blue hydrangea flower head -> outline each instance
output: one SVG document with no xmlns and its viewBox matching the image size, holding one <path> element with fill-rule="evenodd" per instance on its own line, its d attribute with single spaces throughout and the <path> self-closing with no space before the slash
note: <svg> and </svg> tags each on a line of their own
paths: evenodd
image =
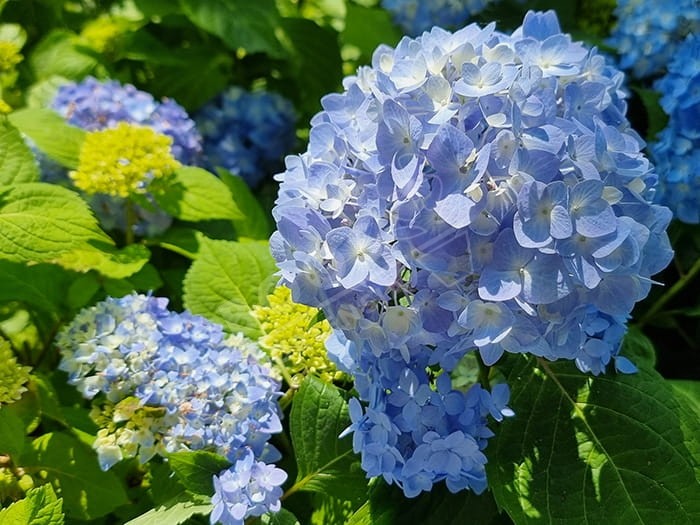
<svg viewBox="0 0 700 525">
<path fill-rule="evenodd" d="M 321 99 L 323 110 L 312 118 L 308 151 L 287 158 L 273 215 L 278 227 L 270 242 L 283 282 L 299 302 L 322 308 L 334 331 L 326 346 L 338 368 L 353 375 L 360 401 L 351 404 L 353 442 L 368 476 L 382 476 L 412 497 L 444 480 L 450 490 L 484 490 L 488 421 L 509 416 L 507 386 L 454 385 L 450 375 L 475 351 L 488 366 L 507 353 L 533 354 L 550 360 L 569 359 L 585 372 L 600 374 L 613 363 L 620 372 L 634 369 L 619 353 L 626 322 L 635 303 L 648 295 L 652 276 L 665 267 L 673 256 L 665 229 L 672 217 L 668 208 L 652 203 L 658 177 L 642 152 L 644 143 L 627 121 L 623 74 L 596 52 L 562 33 L 555 12 L 528 12 L 521 27 L 510 34 L 472 24 L 452 33 L 436 27 L 417 38 L 403 38 L 395 48 L 379 46 L 371 63 L 344 80 L 344 91 Z"/>
<path fill-rule="evenodd" d="M 695 34 L 687 37 L 678 49 L 677 54 L 668 66 L 668 73 L 657 81 L 653 87 L 662 94 L 660 102 L 669 119 L 667 126 L 660 134 L 657 141 L 650 146 L 660 181 L 656 197 L 658 202 L 670 207 L 678 219 L 685 223 L 700 224 L 700 172 L 698 168 L 700 160 L 700 36 Z"/>
<path fill-rule="evenodd" d="M 418 35 L 434 26 L 439 26 L 447 29 L 451 29 L 463 26 L 470 18 L 483 10 L 492 0 L 463 0 L 459 1 L 449 0 L 382 0 L 381 6 L 391 13 L 395 23 L 401 27 L 408 35 Z"/>
<path fill-rule="evenodd" d="M 196 116 L 197 125 L 203 137 L 204 159 L 205 165 L 213 171 L 218 167 L 222 167 L 236 175 L 241 176 L 250 186 L 254 186 L 281 167 L 284 156 L 293 149 L 295 141 L 295 112 L 291 103 L 277 93 L 261 91 L 249 92 L 234 86 L 229 88 L 203 107 Z"/>
<path fill-rule="evenodd" d="M 137 448 L 125 445 L 140 438 L 142 448 L 153 449 L 156 438 L 160 445 L 156 450 L 171 452 L 186 449 L 210 449 L 236 462 L 242 449 L 249 450 L 258 458 L 274 456 L 275 452 L 267 443 L 271 435 L 281 431 L 281 413 L 277 402 L 280 385 L 267 366 L 258 361 L 258 352 L 248 352 L 249 342 L 242 342 L 240 336 L 226 336 L 221 326 L 188 312 L 178 313 L 167 310 L 167 299 L 137 294 L 131 294 L 118 299 L 110 298 L 82 311 L 59 334 L 56 341 L 62 356 L 59 368 L 68 373 L 70 382 L 88 399 L 100 393 L 115 406 L 113 422 L 143 420 L 143 426 L 126 425 L 104 434 L 97 443 L 99 454 L 119 458 L 117 447 L 124 457 L 135 456 Z M 158 428 L 156 437 L 148 428 Z M 153 414 L 159 414 L 159 420 L 153 421 Z"/>
<path fill-rule="evenodd" d="M 697 0 L 680 0 L 676 2 L 664 2 L 660 0 L 619 0 L 614 13 L 618 21 L 607 43 L 616 49 L 620 57 L 620 68 L 631 71 L 635 77 L 641 78 L 656 75 L 663 72 L 671 59 L 676 55 L 678 47 L 687 35 L 696 34 L 700 31 L 700 5 Z"/>
<path fill-rule="evenodd" d="M 171 148 L 174 157 L 183 164 L 190 165 L 198 163 L 202 148 L 202 138 L 194 122 L 188 115 L 185 109 L 172 99 L 155 100 L 152 95 L 129 84 L 122 84 L 114 80 L 102 81 L 87 76 L 82 82 L 65 84 L 59 87 L 51 105 L 53 109 L 66 119 L 69 124 L 90 131 L 95 131 L 115 127 L 120 121 L 150 127 L 160 133 L 170 136 L 173 140 Z"/>
</svg>

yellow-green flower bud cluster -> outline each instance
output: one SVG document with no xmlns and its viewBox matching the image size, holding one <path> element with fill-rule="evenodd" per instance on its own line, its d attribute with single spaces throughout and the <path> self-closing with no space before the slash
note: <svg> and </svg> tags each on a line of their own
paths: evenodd
<svg viewBox="0 0 700 525">
<path fill-rule="evenodd" d="M 9 343 L 5 339 L 0 338 L 0 369 L 0 407 L 4 404 L 9 404 L 21 398 L 22 395 L 27 389 L 24 385 L 29 381 L 31 368 L 27 366 L 18 365 Z"/>
<path fill-rule="evenodd" d="M 153 180 L 167 176 L 180 166 L 169 151 L 173 139 L 150 128 L 133 125 L 122 122 L 113 128 L 88 133 L 83 144 L 80 152 L 78 169 L 69 173 L 76 187 L 88 194 L 105 194 L 117 197 L 126 198 L 132 195 L 146 193 L 149 183 Z"/>
<path fill-rule="evenodd" d="M 289 288 L 281 286 L 276 288 L 272 294 L 268 296 L 268 306 L 254 306 L 253 314 L 259 322 L 265 335 L 259 340 L 262 347 L 269 352 L 273 359 L 281 361 L 290 375 L 303 374 L 313 374 L 327 382 L 342 379 L 343 375 L 328 358 L 326 353 L 325 342 L 332 331 L 327 320 L 318 320 L 318 309 L 299 304 L 293 302 Z"/>
</svg>

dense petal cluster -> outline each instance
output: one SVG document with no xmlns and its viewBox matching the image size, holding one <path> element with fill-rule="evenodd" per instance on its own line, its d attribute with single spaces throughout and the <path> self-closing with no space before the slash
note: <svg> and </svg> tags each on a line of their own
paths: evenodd
<svg viewBox="0 0 700 525">
<path fill-rule="evenodd" d="M 289 288 L 280 285 L 267 297 L 268 306 L 253 306 L 253 315 L 259 322 L 264 333 L 258 342 L 263 346 L 273 359 L 281 361 L 291 376 L 299 374 L 313 374 L 330 383 L 343 375 L 327 357 L 325 343 L 331 333 L 330 325 L 327 320 L 317 320 L 318 309 L 293 302 Z"/>
<path fill-rule="evenodd" d="M 165 99 L 160 102 L 156 101 L 151 94 L 140 90 L 129 84 L 123 85 L 116 81 L 100 81 L 92 77 L 88 77 L 78 83 L 68 83 L 60 86 L 51 104 L 52 108 L 67 120 L 69 124 L 88 131 L 96 131 L 114 127 L 120 122 L 124 122 L 149 127 L 172 138 L 171 150 L 174 157 L 183 164 L 188 165 L 197 164 L 201 151 L 201 137 L 194 122 L 183 108 L 172 99 Z"/>
<path fill-rule="evenodd" d="M 698 33 L 687 37 L 685 41 L 680 45 L 674 58 L 668 65 L 668 73 L 655 83 L 655 87 L 662 95 L 660 102 L 669 119 L 667 127 L 660 133 L 658 142 L 652 144 L 651 148 L 660 181 L 657 201 L 670 207 L 678 219 L 687 223 L 700 224 L 700 37 Z"/>
<path fill-rule="evenodd" d="M 97 193 L 117 197 L 126 198 L 132 195 L 146 193 L 151 181 L 171 174 L 181 164 L 173 158 L 170 149 L 172 139 L 168 136 L 156 132 L 151 128 L 120 122 L 116 127 L 90 132 L 86 136 L 81 148 L 77 170 L 71 171 L 69 175 L 76 187 L 90 196 Z"/>
<path fill-rule="evenodd" d="M 20 399 L 22 395 L 27 389 L 24 385 L 30 380 L 30 375 L 31 367 L 20 365 L 16 360 L 9 342 L 0 337 L 0 363 L 2 363 L 2 367 L 0 367 L 0 408 L 4 404 L 10 404 Z"/>
<path fill-rule="evenodd" d="M 468 353 L 476 349 L 486 365 L 494 364 L 504 352 L 533 354 L 548 359 L 574 359 L 580 369 L 598 374 L 614 359 L 619 369 L 630 370 L 630 362 L 617 358 L 626 320 L 635 302 L 648 295 L 652 276 L 668 264 L 672 255 L 665 229 L 671 217 L 669 209 L 650 203 L 658 179 L 640 149 L 645 145 L 626 120 L 622 73 L 607 65 L 603 57 L 562 33 L 554 13 L 527 13 L 523 25 L 510 35 L 472 24 L 452 34 L 437 27 L 415 39 L 403 38 L 395 49 L 381 45 L 374 53 L 372 63 L 344 81 L 345 91 L 322 98 L 323 111 L 313 118 L 308 151 L 287 158 L 274 213 L 277 226 L 270 243 L 284 282 L 296 301 L 322 308 L 335 332 L 328 348 L 341 369 L 354 374 L 357 391 L 368 406 L 364 411 L 354 402 L 352 412 L 355 446 L 369 475 L 382 475 L 413 495 L 444 479 L 450 489 L 483 490 L 487 415 L 499 420 L 507 413 L 507 388 L 457 390 L 448 378 Z"/>
<path fill-rule="evenodd" d="M 210 169 L 223 168 L 243 178 L 249 185 L 254 186 L 281 167 L 283 157 L 292 150 L 295 142 L 295 112 L 291 103 L 276 93 L 260 91 L 250 93 L 236 86 L 229 88 L 203 107 L 196 116 L 197 125 L 203 137 L 204 163 Z"/>
<path fill-rule="evenodd" d="M 382 0 L 381 6 L 392 14 L 395 23 L 401 27 L 408 35 L 418 35 L 436 25 L 445 28 L 453 28 L 460 27 L 467 23 L 471 17 L 482 11 L 492 0 L 463 0 L 459 1 L 451 0 Z"/>
<path fill-rule="evenodd" d="M 278 512 L 281 507 L 280 499 L 282 495 L 281 486 L 287 478 L 287 473 L 273 465 L 256 460 L 254 454 L 249 450 L 243 450 L 240 457 L 232 467 L 213 477 L 215 493 L 211 500 L 214 507 L 210 517 L 211 524 L 220 523 L 224 525 L 243 525 L 247 517 L 261 516 L 268 512 Z"/>
<path fill-rule="evenodd" d="M 614 14 L 617 18 L 617 24 L 607 42 L 610 46 L 615 48 L 620 57 L 620 68 L 631 71 L 638 78 L 656 75 L 664 71 L 669 61 L 675 56 L 679 45 L 687 35 L 700 33 L 700 3 L 696 0 L 679 0 L 675 2 L 665 2 L 661 0 L 618 0 Z"/>
<path fill-rule="evenodd" d="M 103 393 L 109 403 L 98 411 L 96 419 L 103 428 L 95 444 L 102 467 L 106 469 L 122 458 L 138 456 L 143 462 L 161 451 L 172 452 L 185 449 L 206 449 L 215 451 L 236 464 L 242 451 L 250 451 L 257 460 L 274 458 L 276 451 L 267 443 L 271 435 L 281 431 L 280 411 L 277 401 L 280 395 L 278 382 L 256 358 L 223 333 L 221 326 L 187 312 L 178 313 L 167 310 L 167 299 L 133 294 L 118 299 L 108 299 L 80 312 L 74 320 L 59 333 L 56 343 L 63 355 L 59 368 L 69 373 L 69 380 L 86 398 L 93 398 L 99 393 Z"/>
</svg>

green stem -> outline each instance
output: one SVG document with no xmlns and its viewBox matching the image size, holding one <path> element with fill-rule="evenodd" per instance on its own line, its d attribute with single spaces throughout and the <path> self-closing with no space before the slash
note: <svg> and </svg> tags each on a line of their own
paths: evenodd
<svg viewBox="0 0 700 525">
<path fill-rule="evenodd" d="M 131 199 L 127 198 L 126 201 L 125 211 L 126 215 L 125 242 L 127 246 L 133 244 L 135 240 L 134 231 L 134 227 L 137 219 L 134 204 Z"/>
<path fill-rule="evenodd" d="M 678 281 L 662 295 L 640 319 L 637 323 L 637 327 L 641 328 L 646 324 L 675 296 L 700 272 L 700 259 L 698 259 L 686 274 L 682 275 Z"/>
</svg>

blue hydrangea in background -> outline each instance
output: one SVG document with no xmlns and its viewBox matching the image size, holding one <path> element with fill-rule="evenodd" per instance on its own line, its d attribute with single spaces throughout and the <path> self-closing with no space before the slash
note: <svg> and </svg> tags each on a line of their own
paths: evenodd
<svg viewBox="0 0 700 525">
<path fill-rule="evenodd" d="M 291 103 L 276 93 L 260 91 L 249 92 L 235 86 L 229 88 L 201 109 L 196 116 L 197 125 L 203 137 L 204 161 L 207 168 L 213 171 L 218 167 L 224 168 L 232 173 L 241 177 L 251 186 L 255 186 L 268 176 L 278 171 L 282 166 L 282 159 L 293 149 L 295 141 L 295 112 Z"/>
<path fill-rule="evenodd" d="M 202 139 L 193 120 L 189 117 L 185 109 L 172 99 L 165 99 L 159 102 L 150 94 L 140 90 L 129 84 L 121 84 L 116 80 L 100 81 L 90 76 L 79 82 L 60 85 L 50 107 L 65 118 L 69 124 L 88 131 L 95 131 L 115 127 L 118 122 L 125 122 L 150 127 L 160 133 L 170 136 L 173 140 L 171 148 L 173 156 L 184 165 L 195 165 L 199 163 L 202 147 Z"/>
<path fill-rule="evenodd" d="M 69 373 L 69 381 L 86 397 L 91 399 L 101 393 L 115 407 L 112 424 L 117 429 L 112 432 L 101 430 L 95 445 L 102 468 L 106 470 L 122 458 L 138 456 L 142 462 L 157 453 L 204 449 L 217 452 L 231 461 L 231 467 L 214 477 L 216 516 L 245 517 L 279 509 L 280 487 L 287 475 L 268 462 L 279 460 L 279 452 L 267 442 L 272 434 L 282 431 L 278 401 L 280 385 L 269 368 L 259 360 L 263 352 L 248 352 L 253 344 L 240 336 L 228 337 L 220 326 L 190 312 L 177 313 L 167 310 L 168 299 L 134 294 L 116 299 L 110 298 L 82 311 L 58 335 L 56 341 L 62 356 L 59 368 Z M 225 523 L 239 523 L 238 521 L 219 518 Z"/>
<path fill-rule="evenodd" d="M 328 350 L 341 369 L 352 374 L 362 402 L 351 402 L 353 440 L 368 476 L 382 476 L 412 497 L 444 480 L 449 490 L 484 490 L 488 421 L 510 415 L 507 386 L 455 388 L 450 375 L 475 350 L 485 365 L 495 364 L 505 352 L 574 361 L 581 370 L 600 375 L 612 361 L 619 371 L 632 372 L 635 366 L 618 353 L 632 306 L 648 294 L 652 276 L 670 263 L 672 253 L 666 231 L 672 213 L 652 202 L 658 178 L 641 151 L 645 144 L 627 121 L 623 74 L 606 63 L 604 57 L 562 33 L 554 11 L 527 14 L 522 26 L 509 35 L 473 24 L 453 33 L 437 27 L 415 39 L 403 38 L 394 49 L 383 45 L 374 52 L 372 63 L 344 81 L 344 92 L 322 98 L 323 110 L 312 119 L 308 151 L 288 158 L 273 213 L 278 227 L 270 242 L 284 282 L 296 301 L 322 308 L 335 331 Z"/>
<path fill-rule="evenodd" d="M 474 15 L 482 11 L 492 0 L 382 0 L 381 4 L 383 8 L 390 12 L 396 24 L 400 26 L 408 35 L 418 35 L 436 25 L 445 28 L 454 28 L 463 26 Z"/>
<path fill-rule="evenodd" d="M 659 134 L 659 140 L 650 146 L 660 180 L 659 190 L 657 194 L 657 201 L 670 207 L 678 219 L 687 223 L 700 224 L 700 35 L 690 35 L 679 47 L 673 59 L 668 66 L 668 73 L 657 81 L 653 87 L 663 95 L 660 101 L 664 110 L 669 116 L 668 126 Z"/>
<path fill-rule="evenodd" d="M 675 3 L 661 0 L 619 0 L 614 13 L 617 19 L 617 23 L 607 44 L 615 48 L 620 57 L 620 67 L 631 72 L 637 79 L 663 73 L 669 62 L 676 55 L 678 47 L 686 36 L 700 32 L 700 3 L 696 0 L 679 0 Z"/>
</svg>

